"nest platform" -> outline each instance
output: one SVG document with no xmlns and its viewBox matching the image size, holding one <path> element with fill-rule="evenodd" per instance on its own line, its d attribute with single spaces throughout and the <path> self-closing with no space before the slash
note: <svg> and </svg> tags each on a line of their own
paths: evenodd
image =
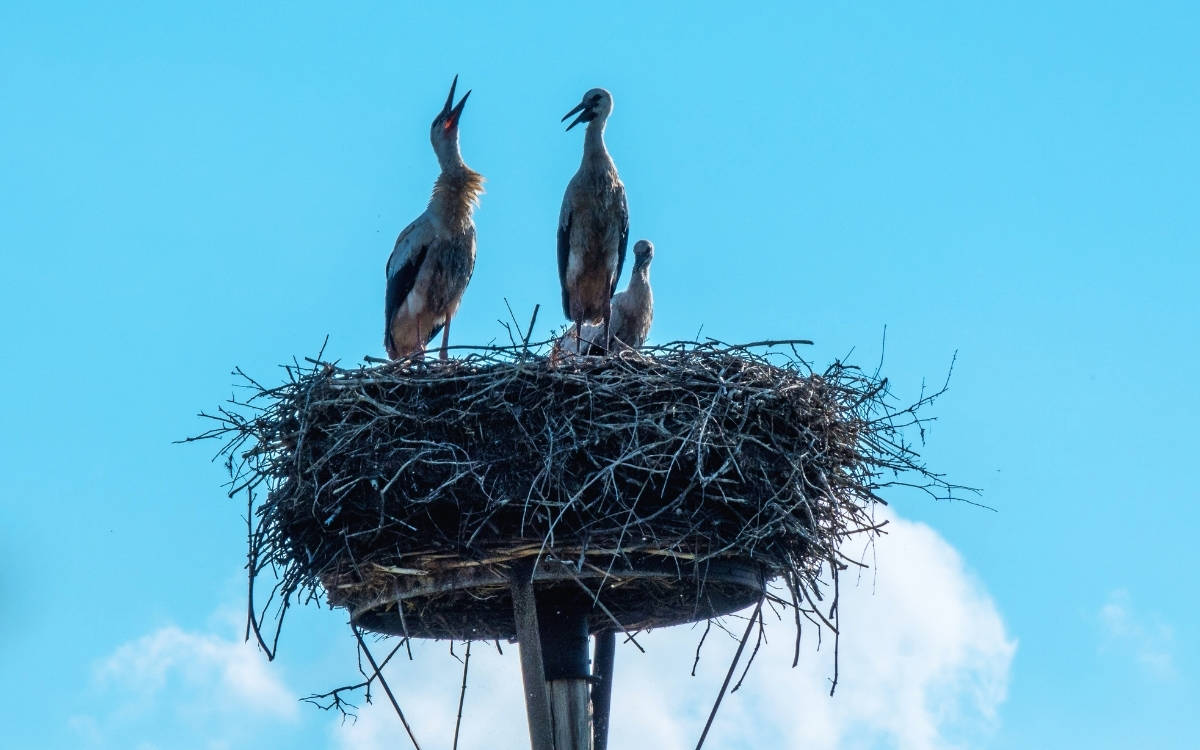
<svg viewBox="0 0 1200 750">
<path fill-rule="evenodd" d="M 829 572 L 846 567 L 838 546 L 852 535 L 877 533 L 871 510 L 880 489 L 895 481 L 928 488 L 949 486 L 925 469 L 903 439 L 903 429 L 921 422 L 916 412 L 932 395 L 904 408 L 892 405 L 884 380 L 838 363 L 817 373 L 785 342 L 745 346 L 687 342 L 606 357 L 574 357 L 553 361 L 523 347 L 478 349 L 451 361 L 426 360 L 347 368 L 315 360 L 287 367 L 287 382 L 270 388 L 247 378 L 250 395 L 212 416 L 220 425 L 202 437 L 225 437 L 234 491 L 250 493 L 249 558 L 251 579 L 271 569 L 279 617 L 291 601 L 319 598 L 349 611 L 353 622 L 373 631 L 417 637 L 489 640 L 514 637 L 510 582 L 517 565 L 530 566 L 538 596 L 590 607 L 589 630 L 637 630 L 708 619 L 761 601 L 774 581 L 798 611 L 816 612 Z"/>
<path fill-rule="evenodd" d="M 764 594 L 763 577 L 758 565 L 749 560 L 709 561 L 699 566 L 693 563 L 652 558 L 632 559 L 589 553 L 580 569 L 577 562 L 544 555 L 530 577 L 540 600 L 549 601 L 566 610 L 588 612 L 588 632 L 593 633 L 616 629 L 634 631 L 698 621 L 727 614 L 756 603 Z M 346 605 L 355 624 L 376 632 L 414 637 L 465 640 L 516 640 L 511 587 L 513 565 L 469 564 L 426 575 L 398 574 L 375 567 L 375 574 L 385 578 L 378 587 L 353 581 L 346 585 L 350 595 L 343 601 L 337 584 L 326 583 L 330 603 Z M 538 556 L 534 549 L 527 559 Z M 378 594 L 366 593 L 377 587 Z"/>
</svg>

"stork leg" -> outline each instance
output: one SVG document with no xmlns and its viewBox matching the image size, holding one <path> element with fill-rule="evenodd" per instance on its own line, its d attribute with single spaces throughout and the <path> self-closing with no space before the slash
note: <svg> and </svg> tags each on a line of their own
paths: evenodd
<svg viewBox="0 0 1200 750">
<path fill-rule="evenodd" d="M 439 358 L 443 361 L 448 360 L 448 333 L 450 325 L 450 317 L 447 316 L 442 333 L 442 343 Z"/>
<path fill-rule="evenodd" d="M 416 317 L 416 334 L 417 338 L 410 354 L 411 360 L 415 362 L 424 359 L 425 348 L 421 341 L 422 322 L 420 313 Z"/>
<path fill-rule="evenodd" d="M 612 341 L 610 325 L 612 310 L 611 298 L 606 304 L 604 319 L 604 355 L 611 353 L 611 345 Z"/>
<path fill-rule="evenodd" d="M 589 342 L 586 342 L 582 337 L 582 320 L 575 320 L 575 329 L 574 333 L 575 339 L 575 353 L 579 355 L 585 355 L 590 354 L 589 347 Z"/>
</svg>

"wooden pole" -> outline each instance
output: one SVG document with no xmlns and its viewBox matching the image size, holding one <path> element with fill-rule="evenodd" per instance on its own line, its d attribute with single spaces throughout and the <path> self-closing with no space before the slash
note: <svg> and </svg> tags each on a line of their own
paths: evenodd
<svg viewBox="0 0 1200 750">
<path fill-rule="evenodd" d="M 532 563 L 520 563 L 515 565 L 512 572 L 511 585 L 517 638 L 521 664 L 530 737 L 532 750 L 555 750 L 552 719 L 543 663 L 540 633 L 537 610 L 532 585 Z"/>
<path fill-rule="evenodd" d="M 532 583 L 533 567 L 531 562 L 523 562 L 513 566 L 510 579 L 532 750 L 592 750 L 593 735 L 590 687 L 588 614 L 591 603 L 578 597 L 553 591 L 535 595 Z"/>
<path fill-rule="evenodd" d="M 546 679 L 548 683 L 556 750 L 592 750 L 592 725 L 591 720 L 588 615 L 589 602 L 579 600 L 578 596 L 566 597 L 549 593 L 538 600 L 538 617 Z"/>
<path fill-rule="evenodd" d="M 552 717 L 554 721 L 554 737 L 556 750 L 592 750 L 592 729 L 589 705 L 589 686 L 586 680 L 564 680 L 549 680 L 550 705 Z"/>
<path fill-rule="evenodd" d="M 595 635 L 595 654 L 593 662 L 593 681 L 591 695 L 593 718 L 593 750 L 606 750 L 611 710 L 611 700 L 615 654 L 616 633 L 610 629 Z"/>
</svg>

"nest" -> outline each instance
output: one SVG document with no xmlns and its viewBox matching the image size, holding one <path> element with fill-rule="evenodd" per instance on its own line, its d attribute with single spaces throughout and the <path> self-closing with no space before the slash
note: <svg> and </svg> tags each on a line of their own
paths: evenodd
<svg viewBox="0 0 1200 750">
<path fill-rule="evenodd" d="M 895 406 L 884 379 L 840 363 L 815 372 L 787 342 L 732 347 L 715 343 L 679 343 L 606 357 L 573 357 L 555 362 L 520 346 L 472 349 L 462 358 L 344 368 L 316 359 L 288 366 L 286 383 L 268 387 L 246 377 L 249 396 L 211 416 L 219 425 L 201 437 L 224 437 L 233 492 L 247 492 L 251 594 L 256 576 L 271 569 L 276 637 L 288 604 L 327 595 L 329 604 L 347 607 L 354 621 L 371 629 L 417 636 L 477 639 L 512 637 L 512 610 L 506 583 L 515 565 L 531 565 L 536 585 L 594 603 L 592 627 L 632 630 L 704 619 L 772 598 L 836 630 L 836 606 L 818 604 L 838 572 L 854 562 L 839 550 L 848 537 L 878 532 L 872 511 L 881 489 L 898 482 L 946 497 L 954 487 L 926 469 L 904 435 L 922 424 L 918 410 L 939 394 L 924 395 L 911 406 Z M 250 607 L 256 633 L 267 614 Z"/>
</svg>

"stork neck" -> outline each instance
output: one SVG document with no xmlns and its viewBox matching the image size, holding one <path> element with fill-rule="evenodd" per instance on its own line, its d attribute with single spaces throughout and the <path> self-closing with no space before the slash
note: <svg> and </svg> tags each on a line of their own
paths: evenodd
<svg viewBox="0 0 1200 750">
<path fill-rule="evenodd" d="M 462 158 L 456 137 L 454 140 L 440 143 L 435 149 L 439 164 L 444 175 L 449 172 L 461 171 L 467 168 Z"/>
<path fill-rule="evenodd" d="M 608 159 L 608 154 L 603 136 L 606 124 L 606 119 L 597 118 L 588 123 L 585 136 L 584 147 L 584 160 L 601 156 Z"/>
</svg>

